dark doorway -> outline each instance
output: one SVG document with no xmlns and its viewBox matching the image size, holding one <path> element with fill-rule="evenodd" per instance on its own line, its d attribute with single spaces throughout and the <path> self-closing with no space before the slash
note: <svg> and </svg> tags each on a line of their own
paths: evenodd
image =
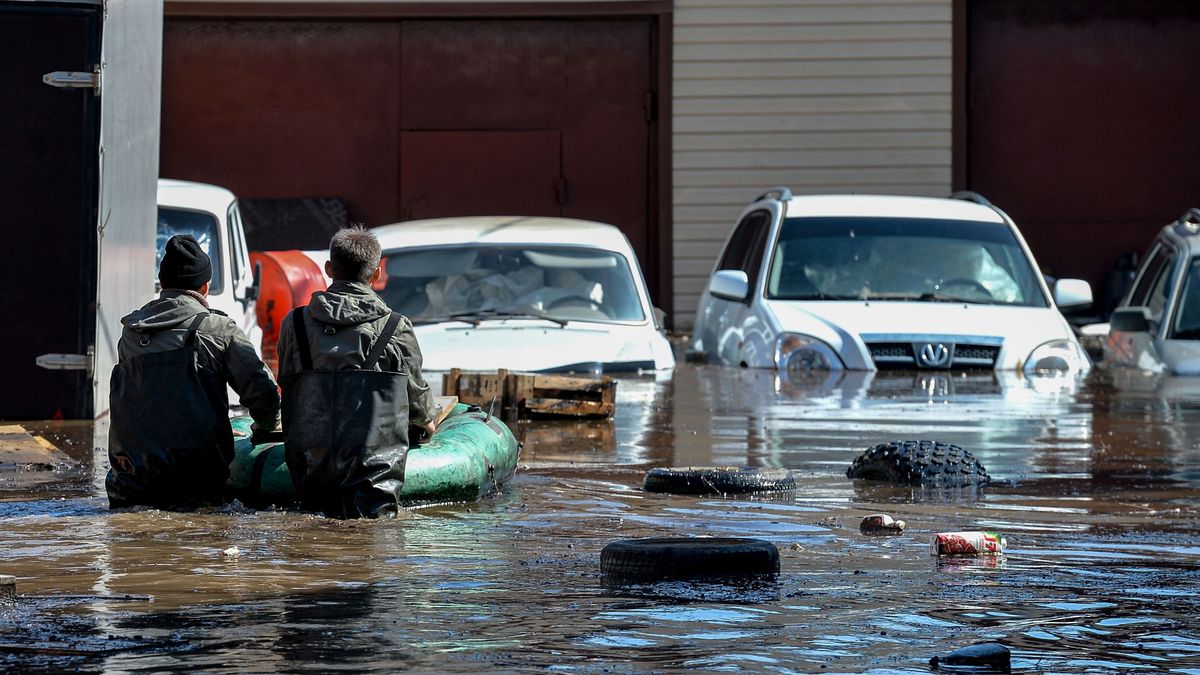
<svg viewBox="0 0 1200 675">
<path fill-rule="evenodd" d="M 979 191 L 1013 216 L 1045 270 L 1055 276 L 1087 278 L 1100 293 L 1106 272 L 1121 253 L 1144 250 L 1160 228 L 1200 202 L 1200 177 L 1190 166 L 1200 153 L 1200 128 L 1195 119 L 1200 106 L 1200 51 L 1195 47 L 1200 30 L 1200 3 L 1187 0 L 973 0 L 957 5 L 967 23 L 967 85 L 964 96 L 967 146 L 966 171 L 958 170 L 960 186 Z"/>
<path fill-rule="evenodd" d="M 659 194 L 661 161 L 655 104 L 661 83 L 654 16 L 456 18 L 384 17 L 356 21 L 352 16 L 316 20 L 172 17 L 169 4 L 164 41 L 162 176 L 223 184 L 245 199 L 344 197 L 350 219 L 373 226 L 411 219 L 463 215 L 557 215 L 613 223 L 629 236 L 657 303 L 670 304 L 669 232 Z"/>
<path fill-rule="evenodd" d="M 43 75 L 57 71 L 91 72 L 99 63 L 100 8 L 0 3 L 0 98 L 7 103 L 0 131 L 0 166 L 5 167 L 0 192 L 3 214 L 4 244 L 0 249 L 0 262 L 10 285 L 5 291 L 4 314 L 9 323 L 0 334 L 0 351 L 4 356 L 5 387 L 0 387 L 0 419 L 92 418 L 92 393 L 90 370 L 46 370 L 35 363 L 41 355 L 84 355 L 95 341 L 97 159 L 99 115 L 98 98 L 88 89 L 58 89 L 43 83 Z"/>
</svg>

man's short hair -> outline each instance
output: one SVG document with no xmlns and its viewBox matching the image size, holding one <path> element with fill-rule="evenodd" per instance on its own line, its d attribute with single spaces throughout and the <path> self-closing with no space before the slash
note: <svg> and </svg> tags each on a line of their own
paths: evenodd
<svg viewBox="0 0 1200 675">
<path fill-rule="evenodd" d="M 375 235 L 361 226 L 353 226 L 340 229 L 333 235 L 330 244 L 330 257 L 332 278 L 336 280 L 352 281 L 365 284 L 370 282 L 375 268 L 379 266 L 381 257 L 381 247 Z"/>
</svg>

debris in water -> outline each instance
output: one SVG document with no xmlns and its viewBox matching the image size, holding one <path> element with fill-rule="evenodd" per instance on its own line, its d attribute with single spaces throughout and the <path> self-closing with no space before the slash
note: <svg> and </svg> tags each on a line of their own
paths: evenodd
<svg viewBox="0 0 1200 675">
<path fill-rule="evenodd" d="M 233 546 L 223 550 L 222 554 L 227 557 L 236 557 L 240 556 L 240 550 L 237 546 Z"/>
<path fill-rule="evenodd" d="M 872 514 L 863 518 L 860 524 L 860 531 L 865 534 L 899 534 L 903 532 L 906 526 L 905 520 L 896 520 L 891 516 L 887 514 Z"/>
<path fill-rule="evenodd" d="M 931 556 L 964 555 L 1002 554 L 1007 544 L 1006 539 L 1000 534 L 996 532 L 971 531 L 967 532 L 955 532 L 935 533 L 931 540 Z"/>
<path fill-rule="evenodd" d="M 9 575 L 0 575 L 0 604 L 12 604 L 16 602 L 16 577 Z"/>
<path fill-rule="evenodd" d="M 958 649 L 943 657 L 934 656 L 930 660 L 930 666 L 936 668 L 943 666 L 955 668 L 969 668 L 974 672 L 1011 672 L 1011 655 L 1010 650 L 1001 644 L 993 642 L 979 643 Z"/>
</svg>

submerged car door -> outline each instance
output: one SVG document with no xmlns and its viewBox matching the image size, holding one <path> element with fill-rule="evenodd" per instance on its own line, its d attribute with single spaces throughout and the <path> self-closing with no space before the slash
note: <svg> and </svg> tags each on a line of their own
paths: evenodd
<svg viewBox="0 0 1200 675">
<path fill-rule="evenodd" d="M 1163 359 L 1173 372 L 1182 375 L 1200 375 L 1200 256 L 1195 256 L 1184 266 L 1179 293 L 1174 295 L 1173 309 L 1169 308 L 1171 318 L 1161 350 Z"/>
<path fill-rule="evenodd" d="M 1176 273 L 1177 252 L 1168 240 L 1160 239 L 1153 247 L 1139 273 L 1123 307 L 1147 307 L 1150 326 L 1149 332 L 1125 332 L 1115 327 L 1110 333 L 1106 348 L 1106 359 L 1115 365 L 1129 366 L 1158 370 L 1161 366 L 1163 357 L 1160 348 L 1167 329 L 1166 322 L 1170 293 Z"/>
<path fill-rule="evenodd" d="M 745 272 L 748 283 L 748 291 L 744 299 L 738 300 L 715 297 L 709 298 L 713 304 L 712 323 L 716 339 L 709 350 L 718 352 L 721 362 L 730 365 L 747 365 L 742 351 L 748 321 L 751 320 L 756 297 L 760 294 L 758 285 L 766 243 L 773 219 L 771 211 L 763 207 L 750 212 L 743 217 L 727 244 L 715 271 L 736 270 Z"/>
</svg>

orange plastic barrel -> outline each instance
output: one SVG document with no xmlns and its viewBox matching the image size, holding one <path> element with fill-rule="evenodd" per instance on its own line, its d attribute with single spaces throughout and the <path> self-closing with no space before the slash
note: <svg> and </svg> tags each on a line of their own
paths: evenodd
<svg viewBox="0 0 1200 675">
<path fill-rule="evenodd" d="M 262 352 L 264 360 L 273 371 L 278 373 L 278 356 L 276 350 L 280 326 L 283 319 L 294 307 L 307 305 L 314 292 L 326 289 L 326 280 L 319 266 L 303 252 L 298 250 L 253 252 L 250 255 L 252 265 L 261 264 L 260 289 L 257 305 L 257 318 L 263 333 Z"/>
</svg>

